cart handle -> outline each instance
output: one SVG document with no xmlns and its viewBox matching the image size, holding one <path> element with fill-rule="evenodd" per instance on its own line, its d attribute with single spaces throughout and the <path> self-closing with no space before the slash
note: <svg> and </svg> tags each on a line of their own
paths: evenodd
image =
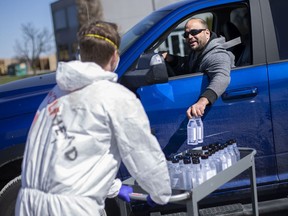
<svg viewBox="0 0 288 216">
<path fill-rule="evenodd" d="M 189 199 L 191 196 L 191 192 L 186 191 L 186 192 L 180 194 L 174 195 L 171 196 L 169 200 L 169 202 L 176 202 Z M 137 193 L 131 193 L 130 192 L 129 197 L 134 200 L 146 201 L 148 195 L 147 194 Z"/>
</svg>

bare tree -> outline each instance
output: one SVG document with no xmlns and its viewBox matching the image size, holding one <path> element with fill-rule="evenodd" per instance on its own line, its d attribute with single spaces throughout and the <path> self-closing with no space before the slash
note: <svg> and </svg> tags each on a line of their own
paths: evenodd
<svg viewBox="0 0 288 216">
<path fill-rule="evenodd" d="M 88 22 L 95 19 L 102 20 L 103 18 L 103 10 L 102 5 L 100 0 L 77 0 L 78 10 L 78 15 L 79 27 Z"/>
<path fill-rule="evenodd" d="M 45 53 L 51 50 L 52 48 L 51 44 L 53 36 L 46 28 L 42 28 L 44 30 L 36 29 L 32 23 L 27 23 L 29 24 L 22 24 L 22 29 L 23 37 L 20 43 L 17 39 L 15 49 L 18 59 L 22 59 L 26 61 L 26 62 L 33 71 L 35 76 L 36 72 L 36 65 L 39 60 L 40 55 Z"/>
</svg>

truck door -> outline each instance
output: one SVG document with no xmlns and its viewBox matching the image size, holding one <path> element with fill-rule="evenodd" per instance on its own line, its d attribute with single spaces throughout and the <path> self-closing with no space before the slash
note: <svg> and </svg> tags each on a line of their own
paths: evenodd
<svg viewBox="0 0 288 216">
<path fill-rule="evenodd" d="M 225 142 L 229 139 L 236 138 L 239 147 L 249 147 L 257 150 L 256 161 L 257 176 L 258 184 L 277 181 L 276 163 L 272 129 L 267 67 L 265 60 L 265 54 L 262 24 L 258 17 L 260 16 L 259 6 L 251 4 L 253 15 L 246 6 L 241 5 L 231 5 L 230 11 L 227 5 L 222 9 L 218 7 L 211 10 L 212 17 L 209 17 L 212 30 L 220 34 L 222 23 L 217 23 L 217 21 L 224 22 L 224 17 L 232 18 L 230 13 L 239 7 L 246 7 L 248 13 L 249 31 L 251 50 L 251 60 L 250 64 L 235 67 L 231 72 L 231 82 L 225 93 L 212 106 L 207 108 L 205 116 L 202 118 L 204 125 L 204 141 L 203 145 L 215 142 Z M 188 107 L 195 103 L 208 82 L 207 77 L 201 73 L 192 73 L 192 74 L 170 77 L 168 83 L 153 85 L 139 88 L 137 92 L 142 102 L 151 122 L 152 131 L 158 139 L 165 154 L 168 155 L 185 150 L 192 147 L 186 144 L 186 128 L 187 122 L 186 111 Z M 236 185 L 241 186 L 249 184 L 245 176 L 238 179 Z M 169 45 L 169 37 L 156 51 L 161 51 L 161 47 Z M 181 27 L 187 20 L 186 18 L 183 23 L 179 24 L 175 31 L 181 31 Z M 226 185 L 226 187 L 235 187 L 235 181 Z M 178 41 L 178 48 L 175 49 L 181 50 L 182 44 Z M 191 16 L 200 15 L 204 14 L 191 14 Z M 169 34 L 175 37 L 175 32 Z"/>
<path fill-rule="evenodd" d="M 283 16 L 286 12 L 288 8 L 288 2 L 284 0 L 275 1 L 267 0 L 261 2 L 263 10 L 263 19 L 265 23 L 264 28 L 264 33 L 267 43 L 266 45 L 268 62 L 268 69 L 270 88 L 271 106 L 274 138 L 275 146 L 275 150 L 278 168 L 278 172 L 280 181 L 288 180 L 288 153 L 287 149 L 288 137 L 288 117 L 287 113 L 288 107 L 288 61 L 287 63 L 288 55 L 288 44 L 287 40 L 288 34 L 287 28 L 283 28 L 285 25 L 285 20 Z"/>
</svg>

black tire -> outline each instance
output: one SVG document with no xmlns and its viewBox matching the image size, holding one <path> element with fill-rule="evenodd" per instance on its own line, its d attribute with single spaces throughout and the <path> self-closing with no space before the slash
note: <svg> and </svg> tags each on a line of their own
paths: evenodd
<svg viewBox="0 0 288 216">
<path fill-rule="evenodd" d="M 15 207 L 18 194 L 19 190 L 21 186 L 21 176 L 19 176 L 15 178 L 8 182 L 0 192 L 0 208 L 1 216 L 14 216 L 15 214 Z"/>
</svg>

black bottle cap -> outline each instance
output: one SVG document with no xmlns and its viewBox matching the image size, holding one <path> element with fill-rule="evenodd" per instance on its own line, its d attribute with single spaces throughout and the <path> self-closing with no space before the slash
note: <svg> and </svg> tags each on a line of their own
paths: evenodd
<svg viewBox="0 0 288 216">
<path fill-rule="evenodd" d="M 189 158 L 184 158 L 183 163 L 186 164 L 191 164 L 191 159 Z"/>
</svg>

